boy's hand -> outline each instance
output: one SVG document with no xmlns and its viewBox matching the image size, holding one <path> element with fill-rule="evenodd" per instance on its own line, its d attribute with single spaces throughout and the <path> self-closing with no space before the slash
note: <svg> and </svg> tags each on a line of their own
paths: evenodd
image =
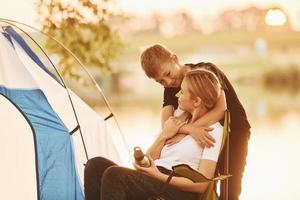
<svg viewBox="0 0 300 200">
<path fill-rule="evenodd" d="M 199 145 L 203 148 L 207 147 L 208 148 L 213 147 L 215 140 L 208 132 L 213 130 L 213 128 L 207 127 L 202 127 L 198 128 L 191 128 L 191 130 L 190 134 Z M 186 134 L 178 133 L 173 137 L 167 140 L 166 143 L 169 147 L 170 146 L 179 142 L 186 136 Z"/>
<path fill-rule="evenodd" d="M 189 133 L 199 145 L 203 148 L 209 148 L 214 146 L 215 140 L 208 132 L 213 130 L 213 128 L 209 127 L 199 127 L 191 126 L 189 132 Z"/>
</svg>

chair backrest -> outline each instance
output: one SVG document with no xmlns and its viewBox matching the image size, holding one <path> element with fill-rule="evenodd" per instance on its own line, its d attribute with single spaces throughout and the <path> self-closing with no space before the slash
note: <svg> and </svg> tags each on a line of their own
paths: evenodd
<svg viewBox="0 0 300 200">
<path fill-rule="evenodd" d="M 226 110 L 224 114 L 223 134 L 221 146 L 219 154 L 219 158 L 222 153 L 224 153 L 224 158 L 223 160 L 224 170 L 221 172 L 225 175 L 220 175 L 214 178 L 209 184 L 206 190 L 203 194 L 199 195 L 199 200 L 217 200 L 219 199 L 215 189 L 215 182 L 218 181 L 223 181 L 223 184 L 221 184 L 221 188 L 222 200 L 228 200 L 228 178 L 232 175 L 229 175 L 229 143 L 230 123 L 230 114 L 229 110 Z"/>
<path fill-rule="evenodd" d="M 229 175 L 229 150 L 230 146 L 229 143 L 230 125 L 230 114 L 229 110 L 226 110 L 224 114 L 225 115 L 224 118 L 223 133 L 223 137 L 221 149 L 219 156 L 220 158 L 220 154 L 221 154 L 223 150 L 224 154 L 224 158 L 223 163 L 224 168 L 222 172 L 223 173 L 226 175 Z M 226 180 L 223 180 L 223 184 L 221 184 L 221 189 L 222 199 L 224 200 L 228 200 L 228 178 L 224 179 Z"/>
</svg>

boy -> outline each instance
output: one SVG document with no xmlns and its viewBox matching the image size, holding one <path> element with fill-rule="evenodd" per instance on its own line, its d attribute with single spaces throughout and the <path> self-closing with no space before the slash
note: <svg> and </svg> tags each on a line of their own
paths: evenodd
<svg viewBox="0 0 300 200">
<path fill-rule="evenodd" d="M 211 129 L 207 127 L 215 122 L 221 120 L 227 105 L 230 112 L 231 121 L 230 128 L 231 130 L 229 140 L 230 145 L 229 160 L 229 172 L 232 176 L 229 180 L 229 190 L 228 192 L 229 200 L 238 200 L 241 192 L 241 183 L 245 165 L 248 147 L 248 141 L 250 134 L 250 126 L 245 111 L 238 98 L 231 84 L 223 72 L 213 64 L 209 63 L 187 64 L 183 65 L 179 64 L 177 56 L 161 45 L 155 44 L 143 51 L 141 55 L 141 64 L 144 71 L 149 78 L 153 79 L 164 87 L 164 99 L 161 118 L 162 126 L 167 119 L 172 116 L 178 105 L 176 95 L 180 89 L 180 85 L 187 71 L 197 68 L 204 68 L 211 71 L 218 77 L 222 87 L 222 94 L 214 108 L 204 116 L 191 125 L 186 125 L 181 128 L 179 135 L 167 142 L 171 144 L 175 143 L 186 134 L 190 134 L 202 147 L 211 147 L 215 141 L 208 133 Z M 219 166 L 219 170 L 222 170 L 223 166 Z"/>
</svg>

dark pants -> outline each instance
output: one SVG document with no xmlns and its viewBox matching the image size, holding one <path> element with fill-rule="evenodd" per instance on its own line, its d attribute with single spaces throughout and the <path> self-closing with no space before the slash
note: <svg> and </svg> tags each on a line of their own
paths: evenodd
<svg viewBox="0 0 300 200">
<path fill-rule="evenodd" d="M 248 142 L 250 134 L 249 130 L 245 131 L 241 131 L 237 133 L 233 132 L 230 132 L 229 139 L 229 174 L 233 175 L 228 180 L 228 200 L 239 200 L 239 196 L 241 192 L 241 189 L 242 179 L 246 163 L 246 159 L 248 152 Z M 222 152 L 221 156 L 218 163 L 218 172 L 223 173 L 224 165 L 223 167 L 224 161 L 224 152 Z M 221 192 L 221 199 L 223 199 L 223 195 Z"/>
<path fill-rule="evenodd" d="M 158 180 L 154 178 L 144 174 L 138 171 L 118 166 L 114 163 L 106 158 L 100 157 L 96 157 L 89 160 L 85 166 L 84 177 L 84 188 L 85 196 L 86 200 L 145 200 L 150 197 L 158 195 L 165 183 Z M 181 191 L 175 187 L 170 185 L 166 185 L 165 192 L 160 196 L 167 200 L 196 200 L 198 196 L 194 193 Z M 163 173 L 167 174 L 170 172 L 159 167 L 159 170 Z"/>
</svg>

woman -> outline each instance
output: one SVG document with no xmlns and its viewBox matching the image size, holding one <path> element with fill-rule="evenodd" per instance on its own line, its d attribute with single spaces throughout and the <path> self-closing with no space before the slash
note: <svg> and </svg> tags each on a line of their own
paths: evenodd
<svg viewBox="0 0 300 200">
<path fill-rule="evenodd" d="M 178 164 L 186 164 L 209 178 L 213 178 L 217 162 L 221 144 L 223 130 L 219 123 L 215 123 L 212 127 L 215 128 L 210 132 L 216 141 L 214 147 L 202 149 L 191 136 L 187 135 L 179 142 L 173 145 L 166 145 L 166 141 L 176 135 L 180 127 L 184 123 L 191 123 L 200 118 L 213 108 L 219 98 L 221 90 L 220 84 L 216 76 L 210 71 L 204 69 L 190 70 L 184 77 L 178 97 L 179 108 L 186 113 L 176 117 L 172 117 L 167 120 L 161 132 L 147 152 L 151 159 L 151 167 L 145 168 L 135 165 L 136 170 L 120 167 L 107 159 L 99 157 L 89 160 L 85 169 L 85 191 L 86 199 L 116 200 L 135 199 L 140 200 L 149 198 L 151 196 L 156 196 L 165 183 L 171 171 L 171 167 Z M 208 183 L 195 183 L 188 179 L 183 177 L 173 177 L 168 185 L 166 186 L 165 191 L 161 196 L 165 199 L 184 199 L 188 200 L 196 199 L 198 194 L 204 192 Z"/>
</svg>

